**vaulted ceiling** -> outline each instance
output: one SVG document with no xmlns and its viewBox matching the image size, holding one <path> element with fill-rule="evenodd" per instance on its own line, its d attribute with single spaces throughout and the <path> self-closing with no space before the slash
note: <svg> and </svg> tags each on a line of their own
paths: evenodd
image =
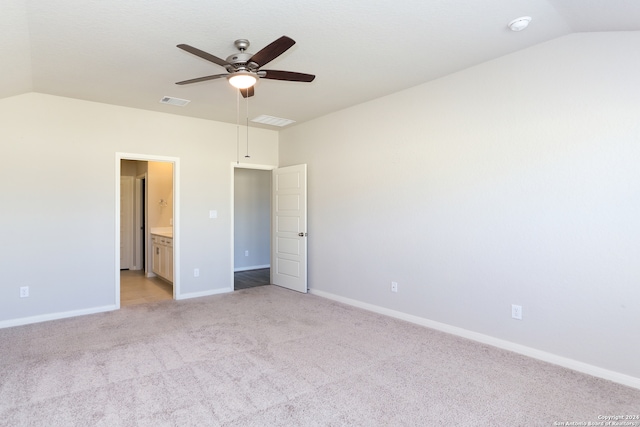
<svg viewBox="0 0 640 427">
<path fill-rule="evenodd" d="M 224 78 L 179 87 L 174 82 L 224 72 L 224 68 L 176 48 L 176 44 L 185 43 L 224 58 L 235 52 L 234 40 L 244 38 L 251 42 L 248 52 L 256 52 L 282 35 L 293 38 L 298 43 L 264 68 L 310 73 L 318 76 L 311 84 L 262 79 L 258 83 L 248 105 L 250 118 L 264 114 L 303 122 L 369 100 L 420 84 L 501 56 L 575 32 L 640 30 L 640 0 L 286 0 L 222 2 L 207 0 L 3 0 L 0 15 L 0 99 L 32 91 L 98 102 L 235 123 L 237 94 Z M 532 16 L 531 26 L 522 32 L 509 31 L 507 24 L 520 16 Z M 184 107 L 161 104 L 160 100 L 164 95 L 190 100 Z M 242 118 L 246 113 L 246 106 L 241 98 Z"/>
</svg>

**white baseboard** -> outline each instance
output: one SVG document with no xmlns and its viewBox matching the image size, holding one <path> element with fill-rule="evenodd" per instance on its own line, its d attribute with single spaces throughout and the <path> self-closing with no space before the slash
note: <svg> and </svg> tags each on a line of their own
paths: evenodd
<svg viewBox="0 0 640 427">
<path fill-rule="evenodd" d="M 232 287 L 226 287 L 228 288 L 223 288 L 205 291 L 182 294 L 176 296 L 176 300 L 181 300 L 201 297 L 214 295 L 228 293 L 235 291 Z"/>
<path fill-rule="evenodd" d="M 72 311 L 53 313 L 21 318 L 13 319 L 4 321 L 0 321 L 0 329 L 5 328 L 48 321 L 86 315 L 99 313 L 116 310 L 119 308 L 115 305 L 109 305 L 107 306 L 97 307 L 89 309 L 76 310 Z"/>
<path fill-rule="evenodd" d="M 0 329 L 17 326 L 67 318 L 117 310 L 120 308 L 115 305 L 109 305 L 94 308 L 54 313 L 46 314 L 28 317 L 0 321 Z M 183 294 L 176 297 L 176 300 L 180 300 L 200 297 L 233 292 L 233 288 L 229 287 L 225 288 L 217 289 L 207 291 Z"/>
<path fill-rule="evenodd" d="M 399 319 L 454 335 L 469 339 L 550 363 L 576 371 L 638 389 L 640 389 L 640 378 L 635 377 L 602 368 L 582 362 L 497 338 L 435 321 L 355 300 L 319 290 L 309 289 L 309 293 L 346 304 L 391 317 Z"/>
<path fill-rule="evenodd" d="M 234 272 L 247 271 L 253 270 L 270 268 L 270 264 L 265 264 L 267 265 L 261 265 L 244 267 L 234 268 Z"/>
</svg>

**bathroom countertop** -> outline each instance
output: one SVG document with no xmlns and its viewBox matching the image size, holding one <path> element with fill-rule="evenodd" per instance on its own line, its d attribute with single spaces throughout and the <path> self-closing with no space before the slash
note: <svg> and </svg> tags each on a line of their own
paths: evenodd
<svg viewBox="0 0 640 427">
<path fill-rule="evenodd" d="M 151 228 L 150 233 L 150 234 L 168 238 L 173 238 L 173 231 L 171 227 L 159 227 L 155 228 Z"/>
</svg>

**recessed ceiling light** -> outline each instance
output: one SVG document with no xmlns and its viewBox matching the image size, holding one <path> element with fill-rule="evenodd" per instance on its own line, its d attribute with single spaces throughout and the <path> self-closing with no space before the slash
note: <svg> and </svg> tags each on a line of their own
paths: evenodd
<svg viewBox="0 0 640 427">
<path fill-rule="evenodd" d="M 532 19 L 532 18 L 528 16 L 526 16 L 515 19 L 508 24 L 508 26 L 512 31 L 516 31 L 516 32 L 524 30 L 528 26 Z"/>
<path fill-rule="evenodd" d="M 160 101 L 160 103 L 168 104 L 176 106 L 184 106 L 190 102 L 190 100 L 181 99 L 167 96 L 164 96 Z"/>
<path fill-rule="evenodd" d="M 274 126 L 283 127 L 296 122 L 293 120 L 281 118 L 266 115 L 262 115 L 250 120 L 253 122 L 270 125 Z"/>
</svg>

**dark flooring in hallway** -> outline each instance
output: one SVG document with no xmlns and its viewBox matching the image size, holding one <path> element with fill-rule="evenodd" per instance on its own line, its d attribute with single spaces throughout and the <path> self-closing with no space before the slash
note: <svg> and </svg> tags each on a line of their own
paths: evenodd
<svg viewBox="0 0 640 427">
<path fill-rule="evenodd" d="M 234 290 L 246 289 L 270 284 L 270 267 L 265 269 L 261 269 L 244 271 L 234 272 Z"/>
</svg>

